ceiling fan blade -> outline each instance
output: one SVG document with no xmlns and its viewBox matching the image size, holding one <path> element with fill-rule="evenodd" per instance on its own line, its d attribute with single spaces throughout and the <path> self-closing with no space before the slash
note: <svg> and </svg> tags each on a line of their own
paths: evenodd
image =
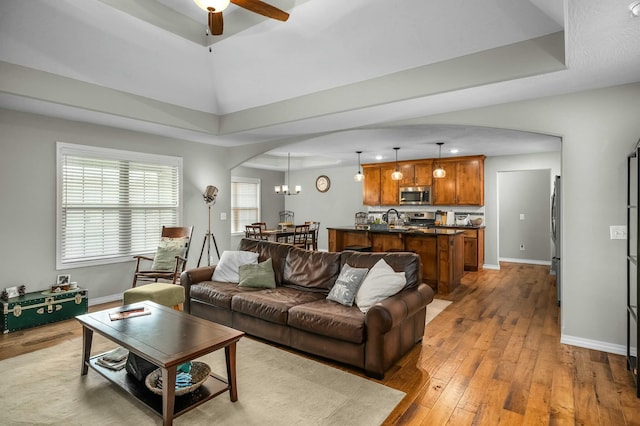
<svg viewBox="0 0 640 426">
<path fill-rule="evenodd" d="M 281 21 L 285 21 L 289 18 L 289 14 L 275 7 L 263 2 L 259 0 L 231 0 L 231 2 L 241 7 L 261 15 Z"/>
<path fill-rule="evenodd" d="M 212 12 L 210 11 L 208 15 L 208 24 L 211 35 L 221 35 L 223 32 L 223 19 L 222 12 Z"/>
</svg>

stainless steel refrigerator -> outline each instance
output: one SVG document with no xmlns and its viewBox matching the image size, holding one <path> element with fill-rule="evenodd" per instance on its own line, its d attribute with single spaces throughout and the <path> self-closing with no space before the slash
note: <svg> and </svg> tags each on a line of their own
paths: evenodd
<svg viewBox="0 0 640 426">
<path fill-rule="evenodd" d="M 556 275 L 557 295 L 557 304 L 560 305 L 561 299 L 561 200 L 560 196 L 561 180 L 561 176 L 555 176 L 554 187 L 551 203 L 551 228 L 552 240 L 555 248 L 553 257 L 552 258 L 552 271 L 554 271 Z"/>
</svg>

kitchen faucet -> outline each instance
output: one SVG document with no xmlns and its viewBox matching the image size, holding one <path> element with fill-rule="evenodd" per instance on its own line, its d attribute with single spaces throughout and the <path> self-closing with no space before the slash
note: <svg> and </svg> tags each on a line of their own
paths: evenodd
<svg viewBox="0 0 640 426">
<path fill-rule="evenodd" d="M 393 212 L 396 216 L 396 220 L 400 218 L 399 212 L 396 209 L 392 208 L 388 210 L 387 211 L 387 212 L 383 214 L 383 221 L 387 223 L 389 223 L 389 214 Z"/>
</svg>

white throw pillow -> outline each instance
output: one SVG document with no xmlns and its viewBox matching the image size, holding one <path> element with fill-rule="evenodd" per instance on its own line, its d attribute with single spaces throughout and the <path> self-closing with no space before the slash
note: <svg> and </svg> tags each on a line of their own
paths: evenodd
<svg viewBox="0 0 640 426">
<path fill-rule="evenodd" d="M 380 259 L 369 271 L 357 292 L 355 302 L 359 309 L 364 313 L 377 303 L 397 293 L 405 287 L 406 283 L 406 279 L 405 272 L 395 272 L 392 267 L 388 265 L 384 259 Z"/>
<path fill-rule="evenodd" d="M 258 264 L 258 253 L 246 251 L 224 251 L 213 273 L 212 278 L 213 281 L 239 283 L 239 269 L 240 265 L 253 264 Z"/>
</svg>

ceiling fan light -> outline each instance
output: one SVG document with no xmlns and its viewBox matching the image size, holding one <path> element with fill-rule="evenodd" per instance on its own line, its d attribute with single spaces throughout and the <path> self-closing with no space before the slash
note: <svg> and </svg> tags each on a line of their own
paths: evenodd
<svg viewBox="0 0 640 426">
<path fill-rule="evenodd" d="M 209 12 L 211 7 L 215 12 L 221 12 L 229 6 L 231 0 L 194 0 L 195 4 L 204 11 Z"/>
</svg>

